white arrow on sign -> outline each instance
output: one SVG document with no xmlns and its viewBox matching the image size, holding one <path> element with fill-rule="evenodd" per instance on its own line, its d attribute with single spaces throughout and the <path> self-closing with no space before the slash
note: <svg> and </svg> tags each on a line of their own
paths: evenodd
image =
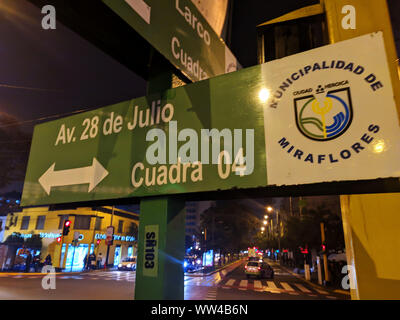
<svg viewBox="0 0 400 320">
<path fill-rule="evenodd" d="M 52 187 L 65 186 L 83 184 L 89 184 L 88 192 L 90 192 L 110 173 L 96 160 L 98 159 L 94 158 L 91 166 L 79 168 L 64 170 L 55 171 L 55 162 L 50 167 L 38 180 L 41 185 L 49 196 Z"/>
<path fill-rule="evenodd" d="M 146 4 L 143 0 L 125 0 L 128 5 L 144 20 L 148 23 L 146 24 L 150 24 L 151 7 Z"/>
</svg>

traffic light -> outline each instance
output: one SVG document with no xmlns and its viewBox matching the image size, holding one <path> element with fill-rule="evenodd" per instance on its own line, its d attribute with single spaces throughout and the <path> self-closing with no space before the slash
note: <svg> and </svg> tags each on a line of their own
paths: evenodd
<svg viewBox="0 0 400 320">
<path fill-rule="evenodd" d="M 71 223 L 71 221 L 69 220 L 68 220 L 64 221 L 64 222 L 62 235 L 64 236 L 68 235 Z"/>
<path fill-rule="evenodd" d="M 325 253 L 326 251 L 326 244 L 322 244 L 321 247 L 322 252 Z"/>
<path fill-rule="evenodd" d="M 61 243 L 61 237 L 57 237 L 56 241 L 58 242 L 56 243 Z"/>
<path fill-rule="evenodd" d="M 99 245 L 101 241 L 99 238 L 96 243 L 98 244 L 96 245 Z"/>
</svg>

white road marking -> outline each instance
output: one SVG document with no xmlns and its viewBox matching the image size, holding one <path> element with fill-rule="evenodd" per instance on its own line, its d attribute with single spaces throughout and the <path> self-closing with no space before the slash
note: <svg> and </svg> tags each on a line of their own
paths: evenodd
<svg viewBox="0 0 400 320">
<path fill-rule="evenodd" d="M 262 289 L 262 285 L 261 281 L 255 280 L 254 283 L 254 288 L 257 289 Z"/>
<path fill-rule="evenodd" d="M 316 288 L 313 289 L 315 290 L 319 293 L 323 295 L 325 295 L 329 294 L 329 293 L 323 290 Z"/>
<path fill-rule="evenodd" d="M 294 285 L 298 287 L 302 292 L 307 293 L 312 293 L 311 291 L 306 288 L 302 285 L 298 283 L 294 283 Z"/>
<path fill-rule="evenodd" d="M 295 291 L 288 283 L 284 282 L 280 282 L 281 285 L 285 290 L 290 291 Z"/>
<path fill-rule="evenodd" d="M 263 290 L 268 291 L 272 293 L 280 293 L 280 291 L 277 287 L 273 281 L 267 281 L 267 287 Z"/>
<path fill-rule="evenodd" d="M 229 286 L 233 286 L 235 282 L 235 280 L 233 279 L 231 279 L 227 281 L 225 285 Z"/>
<path fill-rule="evenodd" d="M 239 286 L 240 287 L 246 287 L 247 289 L 248 281 L 249 280 L 241 280 Z"/>
</svg>

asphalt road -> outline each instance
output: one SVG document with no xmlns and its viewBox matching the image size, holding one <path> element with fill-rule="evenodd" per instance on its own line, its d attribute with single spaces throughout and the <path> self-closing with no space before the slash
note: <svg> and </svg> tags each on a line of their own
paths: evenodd
<svg viewBox="0 0 400 320">
<path fill-rule="evenodd" d="M 244 272 L 244 268 L 245 262 L 243 261 L 237 268 L 225 277 L 221 277 L 218 273 L 209 277 L 186 279 L 185 284 L 185 299 L 226 300 L 342 300 L 349 299 L 348 295 L 337 293 L 322 287 L 311 285 L 307 282 L 289 273 L 276 263 L 269 262 L 273 268 L 275 275 L 274 279 L 261 279 L 247 278 Z"/>
<path fill-rule="evenodd" d="M 229 267 L 234 270 L 227 275 L 229 268 L 205 277 L 197 277 L 185 276 L 185 300 L 303 300 L 325 300 L 348 299 L 348 296 L 336 293 L 323 288 L 314 287 L 302 280 L 288 273 L 276 264 L 272 264 L 275 272 L 275 279 L 247 279 L 244 270 L 244 261 L 236 264 L 237 268 Z M 0 273 L 0 299 L 5 300 L 91 300 L 133 300 L 136 274 L 130 271 L 95 271 L 93 272 L 57 275 L 55 283 L 56 289 L 43 290 L 42 285 L 43 275 L 21 274 L 6 274 Z"/>
</svg>

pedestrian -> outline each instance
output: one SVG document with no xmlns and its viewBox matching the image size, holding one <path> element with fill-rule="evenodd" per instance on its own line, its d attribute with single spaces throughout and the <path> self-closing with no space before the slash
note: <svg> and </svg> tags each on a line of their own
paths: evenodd
<svg viewBox="0 0 400 320">
<path fill-rule="evenodd" d="M 41 260 L 40 253 L 36 255 L 35 256 L 33 259 L 34 268 L 35 272 L 38 272 L 39 268 L 40 260 Z"/>
<path fill-rule="evenodd" d="M 84 270 L 87 270 L 88 268 L 88 255 L 86 254 L 83 263 L 84 261 L 83 266 L 84 264 Z"/>
<path fill-rule="evenodd" d="M 44 264 L 45 265 L 52 265 L 51 256 L 52 255 L 48 254 L 45 259 Z"/>
<path fill-rule="evenodd" d="M 96 261 L 96 257 L 94 253 L 91 253 L 89 257 L 89 268 L 91 269 L 95 269 Z"/>
<path fill-rule="evenodd" d="M 102 253 L 100 253 L 98 254 L 97 263 L 97 268 L 100 269 L 101 269 L 102 261 Z"/>
<path fill-rule="evenodd" d="M 30 270 L 31 260 L 32 262 L 32 256 L 30 251 L 29 250 L 26 258 L 26 261 L 25 272 L 29 272 Z"/>
</svg>

